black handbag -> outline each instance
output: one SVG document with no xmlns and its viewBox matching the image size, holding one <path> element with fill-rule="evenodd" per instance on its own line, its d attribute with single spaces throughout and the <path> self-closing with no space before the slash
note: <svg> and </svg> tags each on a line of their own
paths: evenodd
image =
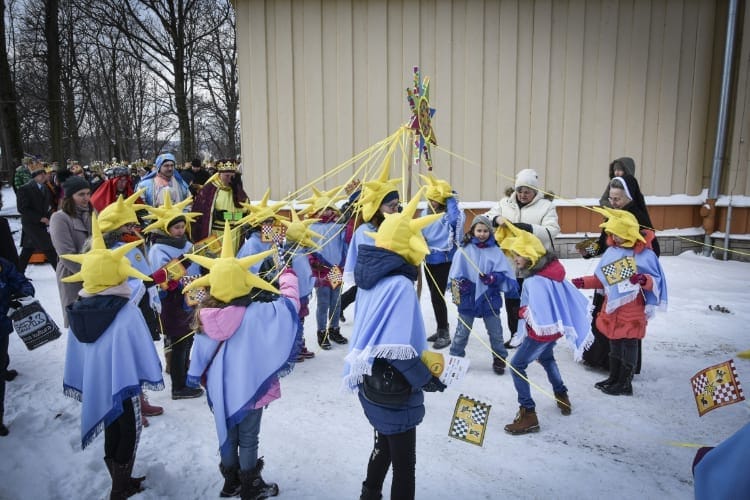
<svg viewBox="0 0 750 500">
<path fill-rule="evenodd" d="M 412 391 L 412 387 L 402 373 L 395 368 L 383 358 L 376 358 L 372 366 L 371 375 L 363 375 L 362 389 L 365 397 L 370 401 L 377 404 L 392 406 L 397 406 L 406 402 L 409 398 Z"/>
<path fill-rule="evenodd" d="M 19 336 L 23 341 L 28 350 L 32 350 L 36 348 L 60 337 L 61 333 L 58 326 L 43 308 L 37 299 L 33 298 L 23 298 L 12 304 L 8 314 L 12 322 L 13 327 Z"/>
</svg>

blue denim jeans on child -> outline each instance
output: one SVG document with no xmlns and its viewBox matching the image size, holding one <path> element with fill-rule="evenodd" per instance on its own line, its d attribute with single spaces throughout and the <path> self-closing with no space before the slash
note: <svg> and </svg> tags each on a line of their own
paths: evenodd
<svg viewBox="0 0 750 500">
<path fill-rule="evenodd" d="M 450 347 L 450 354 L 455 356 L 464 357 L 466 348 L 473 323 L 475 319 L 473 316 L 459 314 L 458 319 L 458 323 L 454 337 Z M 495 353 L 504 359 L 509 355 L 503 343 L 502 324 L 500 318 L 494 315 L 482 317 L 490 340 L 490 346 Z"/>
<path fill-rule="evenodd" d="M 259 436 L 261 420 L 263 408 L 250 410 L 244 419 L 237 425 L 229 429 L 227 435 L 227 453 L 221 455 L 221 461 L 225 468 L 232 468 L 238 466 L 242 470 L 252 470 L 255 466 L 257 461 Z"/>
<path fill-rule="evenodd" d="M 324 330 L 329 327 L 332 328 L 339 328 L 341 302 L 340 298 L 341 294 L 341 287 L 337 287 L 335 290 L 326 286 L 316 287 L 317 304 L 316 313 L 317 330 Z M 330 326 L 328 323 L 330 319 Z"/>
<path fill-rule="evenodd" d="M 526 379 L 526 369 L 533 361 L 538 360 L 546 372 L 555 394 L 567 393 L 567 389 L 563 382 L 555 359 L 553 350 L 557 341 L 545 342 L 539 342 L 529 337 L 525 337 L 512 359 L 511 364 L 513 368 L 512 375 L 515 388 L 517 392 L 519 405 L 528 409 L 535 409 L 535 403 L 531 396 L 530 386 Z"/>
</svg>

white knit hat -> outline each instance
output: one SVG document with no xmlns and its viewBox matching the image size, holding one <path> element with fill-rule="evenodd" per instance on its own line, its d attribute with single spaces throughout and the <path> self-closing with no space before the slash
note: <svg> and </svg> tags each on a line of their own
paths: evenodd
<svg viewBox="0 0 750 500">
<path fill-rule="evenodd" d="M 520 187 L 528 187 L 535 190 L 538 190 L 539 184 L 538 174 L 535 170 L 531 169 L 523 169 L 517 173 L 515 181 L 515 189 L 518 189 Z"/>
</svg>

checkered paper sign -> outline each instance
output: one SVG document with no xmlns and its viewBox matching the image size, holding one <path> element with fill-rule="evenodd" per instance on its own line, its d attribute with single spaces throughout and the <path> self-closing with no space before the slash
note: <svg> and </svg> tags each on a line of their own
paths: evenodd
<svg viewBox="0 0 750 500">
<path fill-rule="evenodd" d="M 460 299 L 461 293 L 461 283 L 464 279 L 454 279 L 456 278 L 450 280 L 450 288 L 451 292 L 452 300 L 455 305 L 460 305 L 461 301 Z"/>
<path fill-rule="evenodd" d="M 723 363 L 706 368 L 695 374 L 691 379 L 691 383 L 700 417 L 714 409 L 736 403 L 745 400 L 744 394 L 738 378 L 733 358 Z"/>
<path fill-rule="evenodd" d="M 203 302 L 208 296 L 207 288 L 203 287 L 200 287 L 193 289 L 184 294 L 184 300 L 186 305 L 193 307 Z M 201 277 L 200 275 L 187 275 L 180 278 L 182 285 L 186 286 L 193 281 Z"/>
<path fill-rule="evenodd" d="M 606 280 L 609 285 L 614 285 L 622 282 L 628 279 L 634 274 L 636 273 L 637 268 L 636 263 L 634 258 L 629 256 L 618 260 L 606 265 L 601 268 Z"/>
<path fill-rule="evenodd" d="M 268 243 L 272 243 L 278 245 L 282 245 L 285 237 L 286 227 L 280 224 L 262 224 L 261 229 L 261 241 Z"/>
<path fill-rule="evenodd" d="M 330 284 L 332 289 L 336 289 L 342 284 L 343 280 L 343 274 L 341 268 L 337 265 L 333 265 L 329 270 L 327 274 L 327 278 Z"/>
<path fill-rule="evenodd" d="M 581 241 L 575 245 L 575 248 L 580 251 L 582 251 L 588 256 L 596 256 L 599 248 L 598 240 L 593 238 L 588 238 Z"/>
<path fill-rule="evenodd" d="M 452 419 L 449 431 L 449 436 L 475 445 L 482 446 L 491 407 L 489 404 L 482 402 L 461 394 L 458 398 Z"/>
</svg>

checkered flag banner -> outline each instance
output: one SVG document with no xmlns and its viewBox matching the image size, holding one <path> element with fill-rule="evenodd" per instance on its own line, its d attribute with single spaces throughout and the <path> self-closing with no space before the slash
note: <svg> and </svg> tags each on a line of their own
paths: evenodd
<svg viewBox="0 0 750 500">
<path fill-rule="evenodd" d="M 272 243 L 278 246 L 282 246 L 285 238 L 286 227 L 281 224 L 268 224 L 264 223 L 261 227 L 261 241 L 268 243 Z"/>
<path fill-rule="evenodd" d="M 489 404 L 482 402 L 461 394 L 458 399 L 456 404 L 449 431 L 449 436 L 475 445 L 482 446 L 491 407 Z"/>
<path fill-rule="evenodd" d="M 731 359 L 723 363 L 706 368 L 697 373 L 691 378 L 691 382 L 700 417 L 714 409 L 736 403 L 745 400 L 742 388 L 738 378 L 734 361 Z"/>
<path fill-rule="evenodd" d="M 184 296 L 185 304 L 190 307 L 195 307 L 204 301 L 208 296 L 207 288 L 203 287 L 198 287 L 187 292 Z M 195 280 L 201 277 L 200 275 L 187 275 L 180 278 L 181 285 L 186 286 Z"/>
<path fill-rule="evenodd" d="M 636 263 L 634 258 L 629 256 L 610 263 L 601 268 L 606 280 L 609 285 L 614 285 L 626 280 L 636 273 Z"/>
</svg>

